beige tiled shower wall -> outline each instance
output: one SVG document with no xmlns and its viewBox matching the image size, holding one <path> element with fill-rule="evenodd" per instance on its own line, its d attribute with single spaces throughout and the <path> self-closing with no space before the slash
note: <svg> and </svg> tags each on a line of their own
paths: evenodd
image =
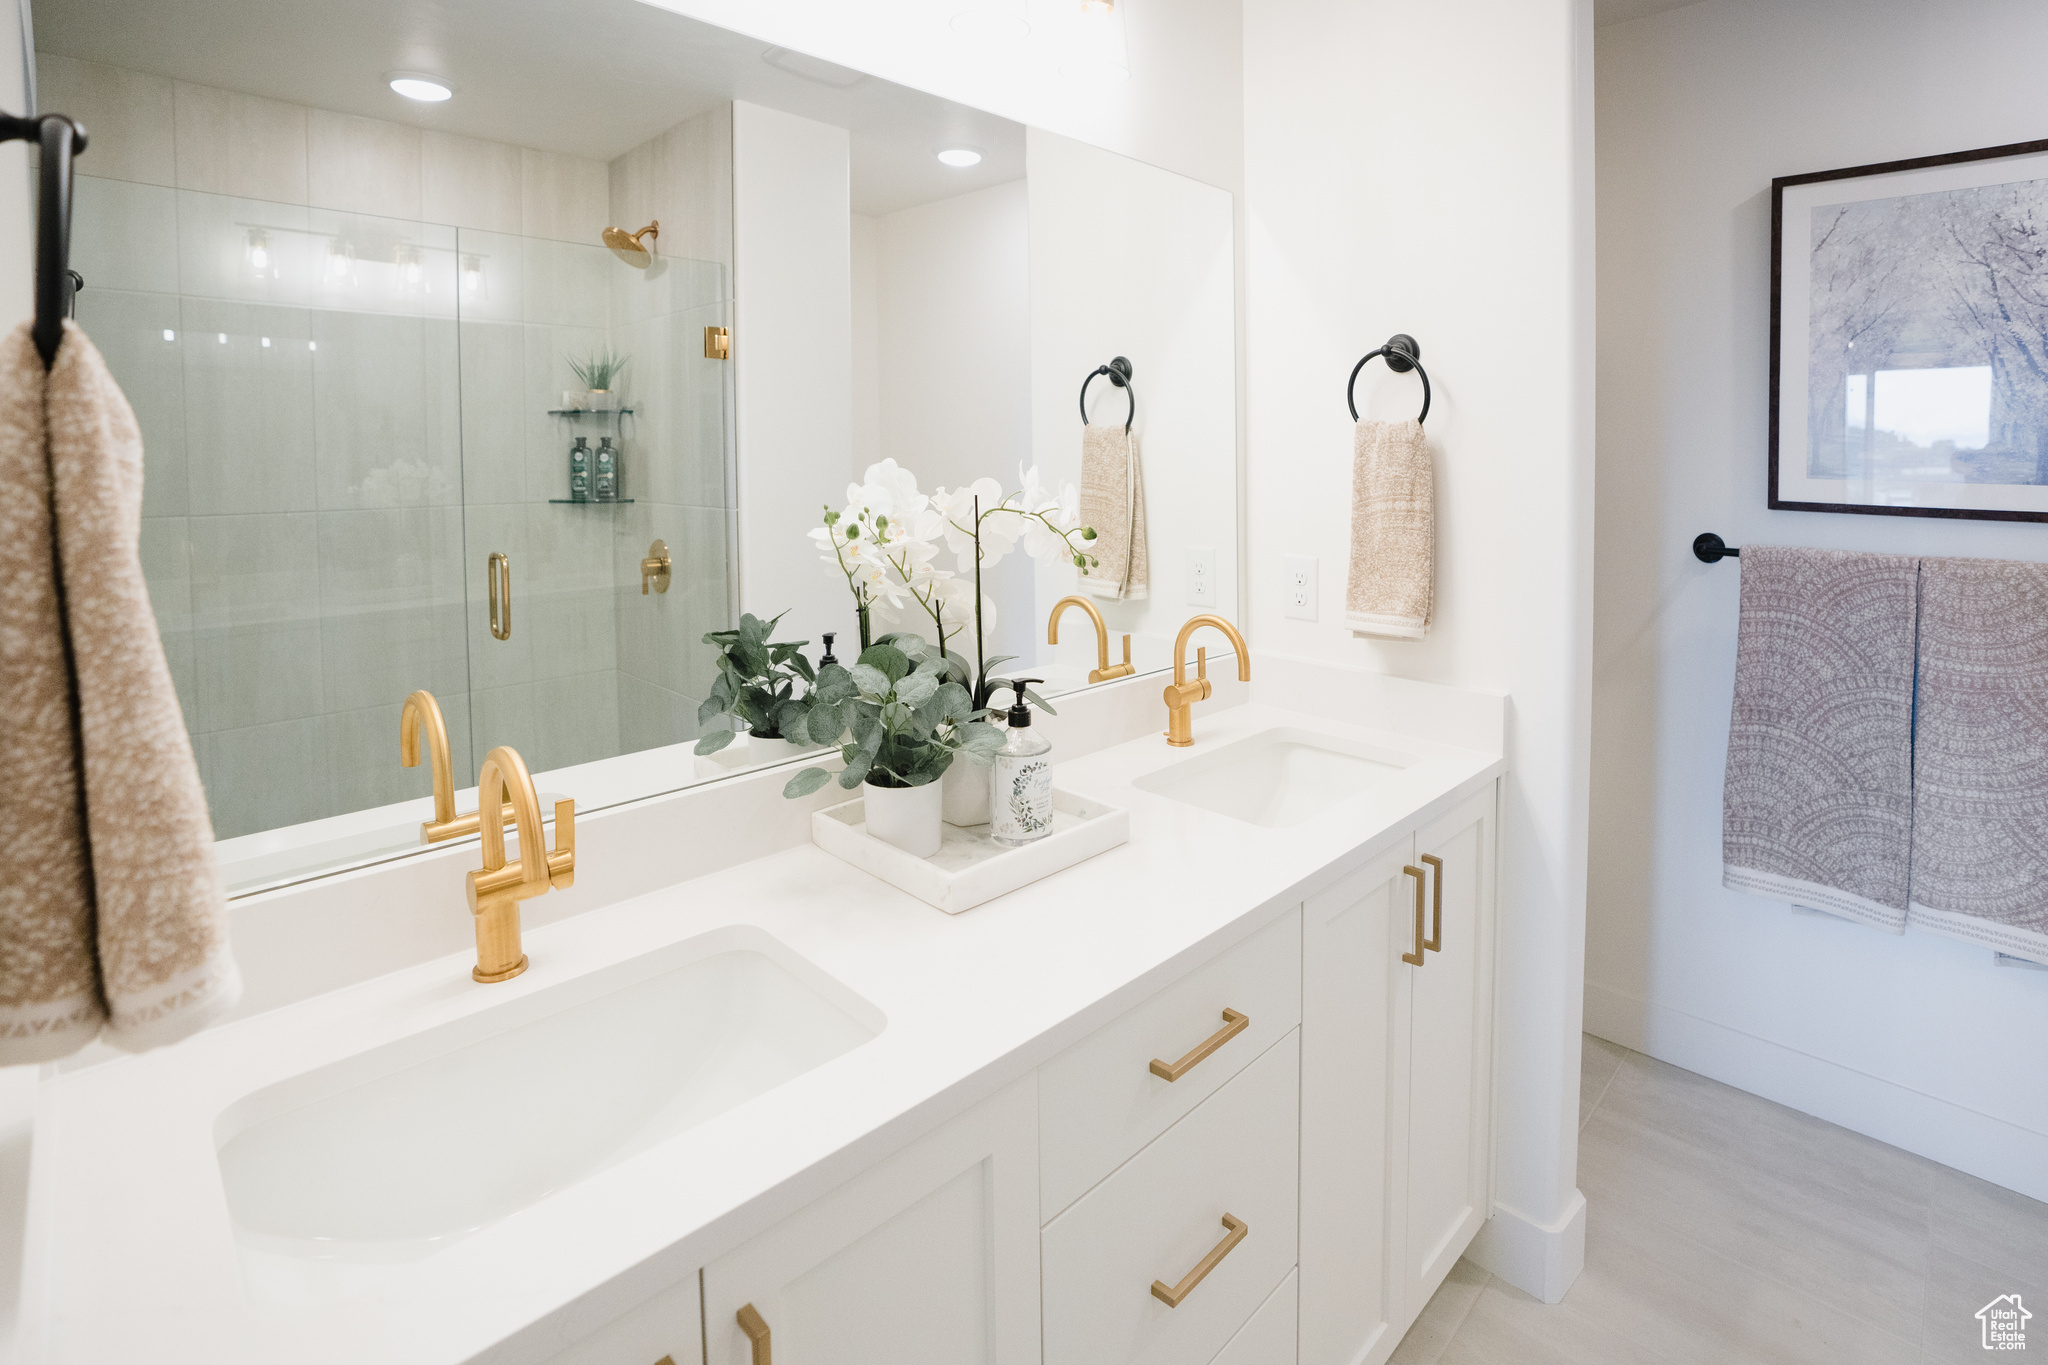
<svg viewBox="0 0 2048 1365">
<path fill-rule="evenodd" d="M 78 182 L 73 260 L 87 277 L 78 312 L 134 404 L 146 437 L 144 567 L 222 838 L 425 794 L 428 775 L 396 765 L 398 705 L 412 687 L 434 689 L 448 717 L 458 772 L 473 770 L 477 746 L 512 743 L 541 771 L 695 734 L 694 642 L 729 609 L 729 425 L 722 375 L 667 365 L 679 327 L 730 309 L 729 254 L 638 275 L 598 246 L 618 171 L 608 164 L 218 90 L 39 53 L 41 106 L 78 116 L 93 136 Z M 545 414 L 571 382 L 565 359 L 609 343 L 635 355 L 636 416 L 624 428 L 630 508 L 563 507 L 569 424 Z M 497 642 L 484 629 L 482 557 L 495 548 L 513 556 L 514 636 Z M 674 546 L 677 587 L 650 602 L 638 596 L 638 559 L 653 534 Z M 261 278 L 249 267 L 249 234 L 262 231 L 279 269 Z M 709 404 L 710 424 L 669 411 L 668 401 Z M 670 187 L 687 158 L 666 163 L 651 183 Z M 335 261 L 335 241 L 361 244 L 358 259 Z"/>
<path fill-rule="evenodd" d="M 647 272 L 613 273 L 613 342 L 633 359 L 627 382 L 637 412 L 628 430 L 626 492 L 636 503 L 621 512 L 622 534 L 617 543 L 618 707 L 622 749 L 633 752 L 696 737 L 696 712 L 715 675 L 715 662 L 700 637 L 731 622 L 736 609 L 730 565 L 735 531 L 730 362 L 705 358 L 704 327 L 730 327 L 732 310 L 731 105 L 722 103 L 625 152 L 610 164 L 610 206 L 614 221 L 633 230 L 659 219 L 658 259 Z M 640 594 L 638 562 L 656 537 L 666 542 L 675 565 L 667 594 Z"/>
</svg>

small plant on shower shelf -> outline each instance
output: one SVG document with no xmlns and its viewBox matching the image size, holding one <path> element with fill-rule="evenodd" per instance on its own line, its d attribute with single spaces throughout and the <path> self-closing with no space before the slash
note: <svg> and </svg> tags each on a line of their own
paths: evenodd
<svg viewBox="0 0 2048 1365">
<path fill-rule="evenodd" d="M 618 396 L 614 387 L 628 363 L 628 358 L 612 348 L 607 347 L 580 360 L 568 360 L 570 370 L 584 386 L 583 393 L 567 392 L 564 396 L 564 408 L 600 411 L 608 411 L 618 407 Z"/>
</svg>

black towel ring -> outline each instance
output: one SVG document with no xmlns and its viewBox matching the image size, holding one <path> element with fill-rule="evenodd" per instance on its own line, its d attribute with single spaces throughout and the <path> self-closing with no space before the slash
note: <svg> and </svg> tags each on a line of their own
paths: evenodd
<svg viewBox="0 0 2048 1365">
<path fill-rule="evenodd" d="M 1117 356 L 1110 363 L 1100 366 L 1085 379 L 1080 394 L 1080 412 L 1084 426 L 1089 423 L 1085 397 L 1094 377 L 1107 376 L 1114 387 L 1125 389 L 1130 407 L 1124 430 L 1128 435 L 1135 415 L 1135 390 L 1131 387 L 1132 365 L 1125 357 Z"/>
<path fill-rule="evenodd" d="M 1353 367 L 1347 387 L 1347 401 L 1353 421 L 1359 419 L 1355 401 L 1355 384 L 1358 375 L 1366 363 L 1375 357 L 1384 357 L 1388 368 L 1396 373 L 1404 373 L 1412 369 L 1419 375 L 1423 386 L 1423 403 L 1417 422 L 1425 421 L 1431 404 L 1431 389 L 1427 375 L 1419 361 L 1419 345 L 1411 335 L 1395 334 L 1381 347 L 1369 352 Z"/>
</svg>

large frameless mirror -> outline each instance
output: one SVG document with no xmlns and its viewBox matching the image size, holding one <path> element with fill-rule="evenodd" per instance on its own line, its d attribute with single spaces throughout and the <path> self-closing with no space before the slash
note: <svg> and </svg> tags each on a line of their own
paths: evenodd
<svg viewBox="0 0 2048 1365">
<path fill-rule="evenodd" d="M 1039 678 L 1046 697 L 1169 666 L 1173 632 L 1194 611 L 1238 614 L 1233 250 L 1231 196 L 1188 178 L 629 0 L 448 6 L 417 0 L 35 0 L 37 103 L 85 122 L 92 146 L 79 162 L 72 261 L 85 279 L 77 314 L 134 406 L 146 440 L 144 567 L 234 894 L 414 852 L 438 810 L 432 777 L 442 732 L 455 811 L 474 811 L 477 761 L 498 744 L 521 751 L 543 789 L 591 810 L 791 759 L 818 746 L 775 725 L 777 697 L 801 702 L 826 640 L 849 662 L 868 636 L 915 630 L 983 672 Z M 733 687 L 749 616 L 803 647 Z M 401 717 L 410 706 L 419 764 L 401 764 Z"/>
</svg>

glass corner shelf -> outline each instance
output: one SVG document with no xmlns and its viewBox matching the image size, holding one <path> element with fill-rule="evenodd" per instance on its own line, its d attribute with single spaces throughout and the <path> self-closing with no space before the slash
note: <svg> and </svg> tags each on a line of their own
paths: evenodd
<svg viewBox="0 0 2048 1365">
<path fill-rule="evenodd" d="M 557 408 L 548 410 L 548 415 L 555 417 L 577 418 L 582 417 L 608 417 L 633 415 L 634 409 L 630 407 L 608 409 Z"/>
<path fill-rule="evenodd" d="M 585 499 L 562 498 L 547 500 L 552 505 L 616 506 L 633 503 L 636 499 L 630 498 L 621 498 L 602 500 L 593 498 Z"/>
</svg>

